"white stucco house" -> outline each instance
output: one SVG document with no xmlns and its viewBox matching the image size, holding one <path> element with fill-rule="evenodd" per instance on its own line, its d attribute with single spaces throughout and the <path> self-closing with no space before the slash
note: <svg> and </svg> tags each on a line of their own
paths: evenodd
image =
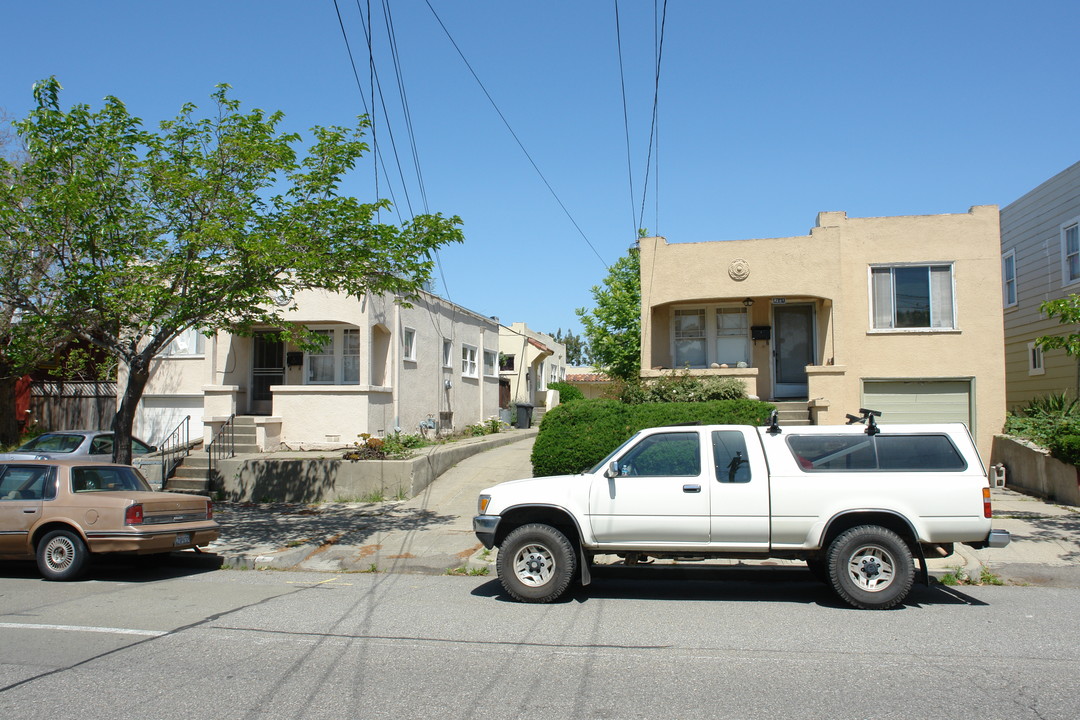
<svg viewBox="0 0 1080 720">
<path fill-rule="evenodd" d="M 272 327 L 259 328 L 249 337 L 221 332 L 209 338 L 192 331 L 177 339 L 155 363 L 135 420 L 135 434 L 156 443 L 188 415 L 191 419 L 191 437 L 209 440 L 214 429 L 233 416 L 254 416 L 259 450 L 353 443 L 362 432 L 379 437 L 398 430 L 404 433 L 447 432 L 498 415 L 500 327 L 497 320 L 480 315 L 425 291 L 405 307 L 389 295 L 370 295 L 359 299 L 336 293 L 308 291 L 291 298 L 289 317 L 328 338 L 320 352 L 305 352 L 278 339 Z"/>
</svg>

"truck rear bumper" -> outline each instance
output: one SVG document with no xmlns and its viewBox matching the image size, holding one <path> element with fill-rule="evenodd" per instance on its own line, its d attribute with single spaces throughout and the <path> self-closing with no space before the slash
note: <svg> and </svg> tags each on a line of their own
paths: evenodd
<svg viewBox="0 0 1080 720">
<path fill-rule="evenodd" d="M 975 549 L 994 548 L 1005 548 L 1011 541 L 1011 536 L 1008 531 L 1000 529 L 992 529 L 985 541 L 965 543 Z"/>
</svg>

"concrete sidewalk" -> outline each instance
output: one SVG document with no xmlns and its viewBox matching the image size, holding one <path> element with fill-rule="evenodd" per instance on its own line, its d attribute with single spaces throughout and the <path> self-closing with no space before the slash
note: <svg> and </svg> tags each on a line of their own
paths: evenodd
<svg viewBox="0 0 1080 720">
<path fill-rule="evenodd" d="M 278 503 L 216 505 L 216 518 L 222 526 L 222 539 L 210 547 L 226 566 L 338 572 L 378 572 L 440 574 L 459 568 L 488 568 L 492 575 L 495 552 L 485 553 L 472 533 L 472 520 L 479 491 L 498 482 L 532 476 L 530 458 L 534 435 L 526 439 L 476 454 L 445 472 L 420 495 L 410 500 L 373 503 L 326 503 L 314 505 Z M 954 556 L 929 560 L 930 573 L 938 577 L 959 571 L 978 582 L 983 566 L 1006 582 L 1080 587 L 1080 509 L 1052 504 L 1008 489 L 993 489 L 994 527 L 1009 530 L 1013 540 L 1007 548 L 978 550 L 958 544 Z M 797 561 L 770 560 L 757 563 L 752 561 L 718 560 L 706 564 L 743 565 L 803 565 Z M 596 561 L 618 563 L 617 558 L 599 555 Z"/>
</svg>

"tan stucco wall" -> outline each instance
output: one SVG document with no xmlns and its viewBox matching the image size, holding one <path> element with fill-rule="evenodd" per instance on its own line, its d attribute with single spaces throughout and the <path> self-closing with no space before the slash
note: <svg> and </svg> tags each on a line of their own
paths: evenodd
<svg viewBox="0 0 1080 720">
<path fill-rule="evenodd" d="M 1004 418 L 1004 374 L 998 215 L 997 206 L 977 206 L 962 214 L 849 219 L 844 212 L 821 213 L 809 235 L 799 237 L 672 244 L 659 237 L 640 240 L 642 291 L 642 372 L 673 365 L 670 318 L 673 306 L 687 304 L 736 303 L 752 298 L 751 325 L 772 325 L 773 299 L 814 304 L 816 315 L 815 363 L 830 369 L 810 373 L 810 401 L 819 398 L 827 405 L 816 412 L 821 424 L 843 422 L 845 413 L 855 412 L 860 406 L 863 380 L 973 378 L 974 431 L 981 451 L 988 457 L 993 433 L 1000 432 Z M 871 264 L 952 263 L 957 329 L 945 331 L 876 331 L 871 329 L 869 268 Z M 772 397 L 771 343 L 753 342 L 751 365 L 758 369 L 757 394 L 764 399 Z M 736 262 L 749 273 L 737 280 L 729 271 Z M 814 391 L 827 390 L 828 398 Z"/>
<path fill-rule="evenodd" d="M 510 383 L 511 401 L 515 403 L 530 403 L 541 406 L 546 400 L 546 391 L 538 391 L 538 387 L 545 387 L 551 379 L 551 368 L 554 364 L 559 378 L 565 378 L 567 365 L 565 345 L 557 342 L 552 336 L 532 330 L 523 322 L 514 322 L 509 326 L 501 326 L 499 341 L 499 351 L 506 355 L 513 355 L 515 359 L 515 366 L 513 371 L 501 371 L 499 375 Z M 544 373 L 543 384 L 539 386 L 536 383 L 538 367 L 543 364 Z M 529 343 L 530 338 L 542 345 L 548 350 L 546 352 Z M 531 392 L 526 377 L 527 372 L 532 379 L 532 387 Z"/>
</svg>

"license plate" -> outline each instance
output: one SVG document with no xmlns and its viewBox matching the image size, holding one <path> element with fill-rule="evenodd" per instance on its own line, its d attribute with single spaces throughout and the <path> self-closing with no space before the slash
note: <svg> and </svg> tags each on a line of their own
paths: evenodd
<svg viewBox="0 0 1080 720">
<path fill-rule="evenodd" d="M 174 546 L 187 545 L 191 543 L 191 537 L 190 533 L 178 533 L 175 538 L 174 542 Z"/>
</svg>

